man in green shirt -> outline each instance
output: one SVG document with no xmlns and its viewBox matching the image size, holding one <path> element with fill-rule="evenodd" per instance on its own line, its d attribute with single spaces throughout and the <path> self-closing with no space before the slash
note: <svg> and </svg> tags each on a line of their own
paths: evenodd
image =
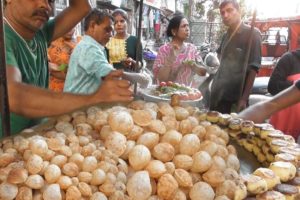
<svg viewBox="0 0 300 200">
<path fill-rule="evenodd" d="M 132 93 L 129 89 L 130 83 L 124 80 L 118 80 L 123 73 L 119 71 L 115 71 L 111 79 L 104 81 L 100 88 L 94 93 L 89 95 L 77 95 L 66 93 L 57 93 L 47 90 L 48 84 L 48 73 L 47 46 L 54 40 L 62 36 L 78 23 L 88 14 L 91 8 L 87 0 L 70 0 L 68 7 L 52 20 L 49 20 L 49 15 L 51 11 L 50 3 L 54 0 L 6 0 L 4 12 L 6 52 L 6 65 L 9 102 L 11 114 L 11 127 L 12 133 L 16 133 L 22 130 L 38 123 L 38 119 L 43 117 L 59 115 L 83 107 L 103 102 L 122 101 L 128 101 L 132 100 Z M 0 138 L 2 135 L 2 128 L 0 123 Z"/>
</svg>

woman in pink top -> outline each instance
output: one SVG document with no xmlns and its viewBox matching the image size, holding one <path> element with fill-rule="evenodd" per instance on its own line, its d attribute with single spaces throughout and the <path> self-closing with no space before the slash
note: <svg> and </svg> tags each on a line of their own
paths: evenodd
<svg viewBox="0 0 300 200">
<path fill-rule="evenodd" d="M 158 82 L 167 81 L 171 81 L 189 86 L 196 87 L 197 85 L 194 79 L 194 75 L 204 76 L 206 73 L 201 57 L 196 48 L 193 44 L 185 42 L 185 41 L 189 36 L 190 33 L 189 24 L 186 18 L 181 15 L 177 15 L 171 19 L 167 28 L 167 36 L 172 38 L 171 42 L 164 45 L 159 48 L 158 54 L 153 66 L 153 73 L 155 78 Z"/>
</svg>

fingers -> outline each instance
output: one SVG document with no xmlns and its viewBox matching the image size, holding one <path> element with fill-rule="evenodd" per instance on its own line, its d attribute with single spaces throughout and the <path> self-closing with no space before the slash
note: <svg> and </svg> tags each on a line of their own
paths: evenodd
<svg viewBox="0 0 300 200">
<path fill-rule="evenodd" d="M 130 57 L 128 57 L 127 60 L 127 62 L 132 62 L 134 60 Z"/>
<path fill-rule="evenodd" d="M 112 101 L 113 102 L 128 102 L 133 100 L 134 99 L 133 96 L 120 96 L 116 97 L 115 101 L 113 98 Z"/>
<path fill-rule="evenodd" d="M 123 80 L 117 80 L 117 86 L 121 88 L 129 88 L 131 84 L 130 81 L 122 79 Z"/>
<path fill-rule="evenodd" d="M 130 82 L 126 80 L 108 79 L 110 80 L 107 80 L 103 81 L 99 89 L 95 94 L 98 102 L 108 102 L 131 101 L 133 98 L 133 92 L 129 89 L 130 87 Z"/>
<path fill-rule="evenodd" d="M 108 76 L 111 78 L 118 78 L 122 76 L 123 72 L 123 70 L 114 70 L 110 72 Z"/>
<path fill-rule="evenodd" d="M 116 94 L 118 94 L 120 96 L 127 96 L 132 97 L 133 93 L 133 91 L 128 88 L 127 89 L 123 88 L 118 88 L 116 92 Z"/>
<path fill-rule="evenodd" d="M 127 66 L 128 67 L 132 66 L 133 60 L 131 57 L 128 57 L 125 61 L 125 63 Z"/>
</svg>

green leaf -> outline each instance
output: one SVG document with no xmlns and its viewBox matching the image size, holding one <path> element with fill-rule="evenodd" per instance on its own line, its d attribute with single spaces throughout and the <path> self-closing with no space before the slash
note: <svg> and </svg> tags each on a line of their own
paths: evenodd
<svg viewBox="0 0 300 200">
<path fill-rule="evenodd" d="M 59 71 L 64 71 L 67 67 L 69 65 L 65 64 L 61 64 L 58 68 Z"/>
</svg>

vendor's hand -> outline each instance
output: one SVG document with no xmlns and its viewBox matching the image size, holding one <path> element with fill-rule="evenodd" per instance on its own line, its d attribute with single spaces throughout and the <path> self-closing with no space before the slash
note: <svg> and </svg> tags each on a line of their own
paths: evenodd
<svg viewBox="0 0 300 200">
<path fill-rule="evenodd" d="M 122 65 L 123 65 L 128 68 L 134 67 L 133 66 L 135 63 L 135 61 L 130 57 L 127 58 L 121 61 Z"/>
<path fill-rule="evenodd" d="M 114 70 L 105 78 L 97 92 L 94 94 L 94 98 L 95 96 L 97 102 L 118 102 L 129 101 L 133 100 L 133 93 L 131 89 L 130 91 L 130 82 L 126 80 L 120 80 L 121 77 L 123 73 L 123 71 L 119 70 Z"/>
<path fill-rule="evenodd" d="M 247 107 L 247 100 L 241 99 L 240 99 L 237 105 L 237 111 L 235 112 L 239 112 L 243 110 Z"/>
</svg>

